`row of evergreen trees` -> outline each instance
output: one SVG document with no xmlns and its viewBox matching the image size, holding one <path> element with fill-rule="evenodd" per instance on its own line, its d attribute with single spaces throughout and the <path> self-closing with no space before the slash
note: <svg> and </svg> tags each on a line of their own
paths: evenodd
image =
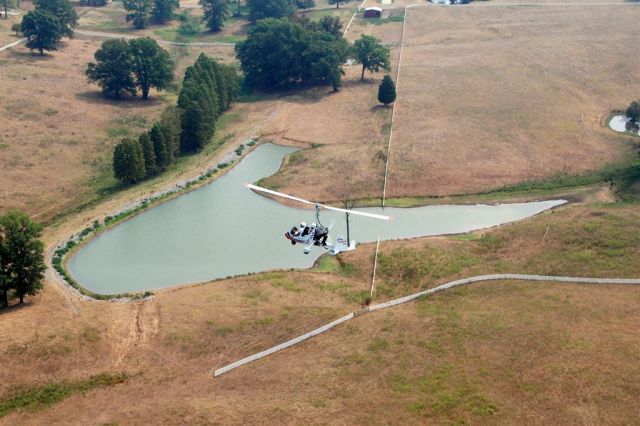
<svg viewBox="0 0 640 426">
<path fill-rule="evenodd" d="M 185 154 L 199 151 L 213 136 L 215 129 L 215 124 L 220 115 L 229 108 L 236 98 L 239 87 L 239 80 L 234 66 L 219 64 L 202 53 L 193 65 L 186 69 L 182 87 L 177 103 L 178 107 L 182 112 L 182 123 L 180 139 L 180 151 Z"/>
<path fill-rule="evenodd" d="M 175 107 L 169 107 L 163 114 L 159 121 L 155 122 L 149 131 L 141 134 L 137 139 L 125 138 L 115 147 L 113 157 L 113 168 L 115 177 L 124 183 L 134 183 L 161 173 L 174 162 L 179 154 L 180 126 L 181 126 L 180 111 Z"/>
<path fill-rule="evenodd" d="M 125 138 L 114 148 L 113 167 L 115 177 L 124 183 L 135 183 L 163 172 L 182 154 L 194 153 L 203 148 L 213 137 L 216 121 L 223 112 L 229 109 L 236 98 L 239 88 L 239 80 L 235 67 L 219 64 L 202 53 L 193 65 L 186 69 L 182 87 L 178 99 L 178 107 L 169 107 L 149 131 L 142 134 L 136 139 Z"/>
</svg>

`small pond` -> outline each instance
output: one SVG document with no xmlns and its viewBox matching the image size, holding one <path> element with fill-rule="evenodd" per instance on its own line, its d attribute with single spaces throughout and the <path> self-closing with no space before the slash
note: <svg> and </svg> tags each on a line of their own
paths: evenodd
<svg viewBox="0 0 640 426">
<path fill-rule="evenodd" d="M 243 182 L 253 182 L 277 172 L 284 157 L 295 149 L 269 144 L 257 148 L 224 176 L 206 186 L 155 207 L 114 227 L 91 241 L 69 260 L 68 267 L 74 278 L 85 288 L 100 294 L 131 292 L 168 287 L 236 275 L 282 268 L 309 268 L 324 251 L 317 247 L 306 256 L 299 245 L 293 246 L 285 239 L 284 232 L 291 226 L 303 220 L 309 223 L 315 221 L 314 211 L 288 207 L 243 188 Z M 376 241 L 378 235 L 385 240 L 468 232 L 526 218 L 564 203 L 561 199 L 549 201 L 495 205 L 443 205 L 414 208 L 386 208 L 383 213 L 395 217 L 392 222 L 351 216 L 351 237 L 359 243 Z M 325 226 L 335 222 L 332 234 L 345 234 L 344 214 L 324 211 L 321 218 Z M 368 208 L 364 211 L 383 212 L 381 208 Z"/>
</svg>

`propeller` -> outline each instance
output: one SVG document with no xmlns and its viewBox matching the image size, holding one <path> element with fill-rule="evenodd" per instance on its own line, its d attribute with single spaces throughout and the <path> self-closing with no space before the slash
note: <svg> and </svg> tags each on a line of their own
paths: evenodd
<svg viewBox="0 0 640 426">
<path fill-rule="evenodd" d="M 390 221 L 391 217 L 384 215 L 377 214 L 352 210 L 348 210 L 344 209 L 313 202 L 268 189 L 251 184 L 244 184 L 247 188 L 262 192 L 273 195 L 285 198 L 305 204 L 316 205 L 326 209 L 336 211 L 348 213 L 372 218 Z"/>
</svg>

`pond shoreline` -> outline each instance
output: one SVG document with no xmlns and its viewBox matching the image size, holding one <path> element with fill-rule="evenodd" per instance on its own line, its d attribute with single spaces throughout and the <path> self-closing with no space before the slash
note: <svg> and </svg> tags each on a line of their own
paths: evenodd
<svg viewBox="0 0 640 426">
<path fill-rule="evenodd" d="M 180 192 L 186 197 L 171 196 L 172 203 L 155 204 L 156 199 L 150 199 L 156 208 L 150 209 L 151 204 L 144 204 L 127 214 L 126 221 L 119 222 L 117 231 L 109 223 L 109 233 L 100 232 L 102 238 L 82 241 L 82 250 L 71 244 L 69 256 L 65 257 L 64 270 L 74 283 L 101 298 L 114 298 L 104 294 L 140 292 L 273 270 L 311 267 L 318 253 L 307 258 L 298 250 L 278 246 L 282 237 L 279 229 L 310 215 L 308 210 L 292 209 L 242 188 L 242 182 L 252 181 L 275 172 L 282 166 L 283 158 L 292 152 L 294 148 L 265 144 L 260 146 L 260 155 L 255 151 L 223 176 L 224 180 L 200 186 L 201 191 Z M 519 220 L 549 209 L 566 201 L 545 201 L 541 202 L 470 206 L 448 205 L 431 206 L 414 209 L 387 208 L 398 220 L 391 226 L 361 221 L 352 224 L 352 237 L 365 244 L 376 237 L 371 232 L 381 233 L 383 240 L 415 238 L 426 236 L 463 233 Z M 323 213 L 324 221 L 337 220 L 339 225 L 333 236 L 340 232 L 342 216 Z M 60 268 L 60 256 L 66 253 L 57 253 L 55 264 Z"/>
</svg>

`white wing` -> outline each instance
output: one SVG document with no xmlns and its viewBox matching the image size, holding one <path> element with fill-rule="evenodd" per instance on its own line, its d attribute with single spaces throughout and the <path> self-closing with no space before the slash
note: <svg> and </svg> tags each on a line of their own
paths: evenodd
<svg viewBox="0 0 640 426">
<path fill-rule="evenodd" d="M 273 195 L 285 198 L 305 204 L 316 205 L 320 206 L 326 209 L 335 211 L 344 212 L 352 214 L 359 215 L 376 219 L 387 220 L 387 221 L 391 219 L 389 216 L 353 210 L 348 210 L 313 202 L 268 189 L 251 184 L 246 184 L 247 188 L 262 192 Z"/>
</svg>

